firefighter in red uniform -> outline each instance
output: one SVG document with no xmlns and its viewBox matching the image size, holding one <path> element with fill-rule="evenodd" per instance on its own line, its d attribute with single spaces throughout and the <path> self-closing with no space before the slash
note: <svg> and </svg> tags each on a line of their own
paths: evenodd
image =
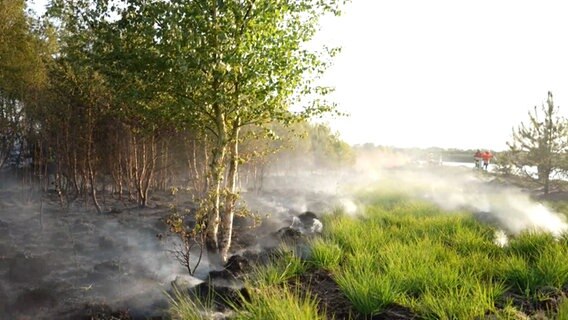
<svg viewBox="0 0 568 320">
<path fill-rule="evenodd" d="M 492 153 L 490 151 L 486 151 L 482 153 L 481 156 L 483 160 L 483 166 L 486 171 L 490 162 L 493 157 Z"/>
<path fill-rule="evenodd" d="M 474 160 L 475 168 L 477 169 L 481 169 L 482 165 L 481 164 L 482 158 L 482 154 L 480 150 L 478 149 L 474 155 Z"/>
</svg>

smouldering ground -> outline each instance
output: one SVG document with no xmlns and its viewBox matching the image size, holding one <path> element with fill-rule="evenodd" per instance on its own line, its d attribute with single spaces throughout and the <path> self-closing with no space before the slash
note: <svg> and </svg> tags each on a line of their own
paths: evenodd
<svg viewBox="0 0 568 320">
<path fill-rule="evenodd" d="M 76 203 L 68 210 L 62 209 L 54 196 L 37 194 L 33 197 L 17 188 L 0 188 L 0 319 L 79 319 L 91 314 L 91 309 L 111 308 L 115 310 L 129 310 L 131 315 L 143 318 L 161 314 L 167 303 L 163 291 L 169 288 L 175 274 L 184 272 L 183 268 L 171 257 L 167 250 L 171 248 L 168 239 L 160 240 L 155 236 L 168 228 L 162 221 L 169 212 L 167 207 L 141 209 L 129 203 L 125 204 L 110 198 L 104 203 L 122 209 L 114 213 L 97 214 L 89 207 L 81 207 L 81 203 Z"/>
<path fill-rule="evenodd" d="M 372 190 L 359 194 L 356 200 L 363 205 L 360 214 L 354 217 L 337 212 L 323 217 L 325 229 L 322 237 L 314 240 L 310 246 L 311 258 L 303 260 L 291 254 L 267 268 L 259 270 L 252 275 L 246 286 L 253 294 L 251 299 L 232 316 L 237 319 L 340 319 L 348 318 L 359 319 L 520 319 L 532 318 L 545 319 L 565 319 L 568 314 L 568 303 L 566 296 L 568 285 L 568 237 L 542 232 L 523 232 L 509 235 L 507 246 L 495 242 L 497 226 L 478 221 L 469 211 L 444 210 L 429 202 L 411 199 L 401 194 Z M 185 319 L 192 319 L 191 315 L 185 315 Z"/>
</svg>

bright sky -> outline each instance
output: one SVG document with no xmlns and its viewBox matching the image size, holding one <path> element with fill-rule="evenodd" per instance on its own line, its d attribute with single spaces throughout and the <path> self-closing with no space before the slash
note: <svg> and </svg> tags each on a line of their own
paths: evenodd
<svg viewBox="0 0 568 320">
<path fill-rule="evenodd" d="M 535 106 L 545 103 L 549 89 L 554 95 L 555 104 L 560 106 L 561 113 L 566 115 L 568 108 L 568 45 L 566 34 L 568 30 L 568 5 L 565 1 L 485 0 L 472 1 L 454 0 L 352 0 L 341 17 L 326 19 L 322 22 L 321 41 L 342 46 L 343 50 L 325 79 L 328 84 L 336 87 L 334 98 L 342 110 L 352 114 L 349 118 L 332 120 L 328 123 L 349 143 L 370 143 L 403 147 L 486 148 L 506 150 L 506 141 L 510 140 L 512 127 L 528 119 L 527 112 Z"/>
<path fill-rule="evenodd" d="M 331 127 L 339 132 L 342 138 L 351 144 L 370 143 L 402 147 L 485 148 L 503 150 L 510 139 L 512 127 L 528 119 L 527 112 L 535 106 L 545 103 L 548 90 L 552 91 L 562 114 L 568 113 L 568 20 L 566 16 L 568 5 L 565 1 L 493 0 L 352 0 L 340 18 L 330 17 L 322 20 L 322 29 L 318 41 L 344 48 L 325 77 L 325 83 L 336 88 L 333 98 L 350 117 L 328 120 Z M 47 0 L 34 0 L 39 5 Z"/>
</svg>

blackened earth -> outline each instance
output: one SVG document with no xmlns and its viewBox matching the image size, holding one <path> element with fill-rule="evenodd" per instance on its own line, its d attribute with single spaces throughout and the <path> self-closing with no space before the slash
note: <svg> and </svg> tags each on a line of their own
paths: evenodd
<svg viewBox="0 0 568 320">
<path fill-rule="evenodd" d="M 174 239 L 169 236 L 165 218 L 171 212 L 167 204 L 174 203 L 179 211 L 195 212 L 195 203 L 163 193 L 155 198 L 149 208 L 139 208 L 132 202 L 106 199 L 104 215 L 95 214 L 90 205 L 77 203 L 67 210 L 63 210 L 55 197 L 43 196 L 29 197 L 26 192 L 3 188 L 0 192 L 0 319 L 94 319 L 98 320 L 117 319 L 166 319 L 167 300 L 163 292 L 172 289 L 170 284 L 177 275 L 188 273 L 172 257 L 170 253 Z M 311 236 L 291 227 L 294 215 L 304 223 L 310 223 L 318 217 L 315 212 L 302 211 L 300 206 L 286 208 L 286 204 L 311 198 L 320 207 L 326 202 L 325 196 L 314 194 L 288 194 L 284 200 L 278 200 L 280 195 L 249 195 L 248 200 L 263 212 L 275 204 L 281 208 L 271 213 L 279 219 L 268 219 L 259 224 L 252 218 L 236 217 L 235 226 L 234 250 L 240 254 L 231 257 L 224 269 L 210 271 L 207 267 L 196 276 L 207 281 L 193 289 L 204 294 L 213 290 L 217 298 L 214 306 L 220 310 L 228 310 L 227 300 L 238 306 L 239 300 L 253 294 L 244 289 L 242 280 L 255 264 L 269 264 L 279 253 L 274 249 L 281 241 L 303 248 Z M 420 319 L 418 315 L 404 306 L 392 304 L 379 314 L 371 316 L 358 313 L 327 271 L 314 269 L 292 280 L 290 284 L 318 298 L 320 309 L 336 319 Z M 500 309 L 512 304 L 519 311 L 519 317 L 536 317 L 544 312 L 557 311 L 559 303 L 565 299 L 568 288 L 540 288 L 541 299 L 534 301 L 517 292 L 509 291 L 502 296 L 496 307 Z M 190 216 L 186 224 L 191 225 L 193 221 Z"/>
</svg>

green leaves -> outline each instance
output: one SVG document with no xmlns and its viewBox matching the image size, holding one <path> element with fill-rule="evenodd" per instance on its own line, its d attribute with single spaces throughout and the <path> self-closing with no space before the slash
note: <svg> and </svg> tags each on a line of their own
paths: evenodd
<svg viewBox="0 0 568 320">
<path fill-rule="evenodd" d="M 125 99 L 155 96 L 159 93 L 171 96 L 174 103 L 185 107 L 170 110 L 183 110 L 183 117 L 190 117 L 192 121 L 205 121 L 204 127 L 214 125 L 217 118 L 211 115 L 210 106 L 217 105 L 228 126 L 238 115 L 242 125 L 252 124 L 264 125 L 274 120 L 288 122 L 294 114 L 285 111 L 293 100 L 294 94 L 326 95 L 330 91 L 318 90 L 313 85 L 314 81 L 329 64 L 324 61 L 335 54 L 336 50 L 324 50 L 324 54 L 304 50 L 302 44 L 311 39 L 316 30 L 319 16 L 325 13 L 335 13 L 341 1 L 320 1 L 315 4 L 311 1 L 274 0 L 246 1 L 229 0 L 209 2 L 203 1 L 173 1 L 156 3 L 130 0 L 125 2 L 125 6 L 115 5 L 113 9 L 120 18 L 116 22 L 101 24 L 100 34 L 102 55 L 100 67 L 118 87 L 129 85 L 126 90 L 117 90 Z M 315 108 L 311 105 L 307 114 L 296 115 L 302 118 L 318 113 L 327 112 L 332 108 Z M 141 95 L 132 91 L 148 92 Z M 104 45 L 110 49 L 103 50 Z M 190 108 L 185 108 L 189 102 Z"/>
<path fill-rule="evenodd" d="M 336 0 L 198 0 L 194 1 L 180 0 L 161 1 L 139 0 L 82 0 L 72 1 L 54 0 L 49 13 L 59 27 L 59 37 L 62 49 L 59 60 L 83 80 L 96 74 L 97 80 L 92 87 L 85 80 L 74 88 L 92 98 L 84 104 L 98 116 L 116 117 L 122 123 L 139 133 L 154 133 L 160 130 L 191 130 L 199 136 L 211 137 L 210 171 L 215 205 L 212 210 L 215 214 L 207 228 L 210 239 L 217 229 L 220 207 L 220 191 L 223 187 L 232 188 L 229 184 L 235 185 L 237 168 L 243 158 L 238 154 L 239 134 L 241 128 L 249 126 L 267 130 L 272 123 L 289 125 L 333 110 L 334 106 L 325 102 L 324 96 L 331 91 L 327 88 L 317 88 L 316 82 L 328 65 L 334 50 L 308 51 L 306 44 L 315 34 L 319 17 L 327 13 L 334 13 L 342 1 Z M 289 106 L 303 103 L 303 112 L 289 112 Z M 231 164 L 227 180 L 223 181 L 226 162 Z M 274 138 L 269 129 L 263 135 Z M 116 104 L 120 108 L 101 108 Z M 226 203 L 225 208 L 232 208 L 231 203 Z M 305 101 L 299 96 L 309 96 Z"/>
<path fill-rule="evenodd" d="M 10 98 L 21 99 L 26 95 L 24 91 L 31 87 L 36 88 L 44 83 L 46 78 L 45 66 L 43 63 L 43 59 L 46 48 L 43 43 L 38 32 L 33 30 L 34 21 L 25 14 L 25 0 L 1 1 L 0 4 L 0 98 Z"/>
</svg>

